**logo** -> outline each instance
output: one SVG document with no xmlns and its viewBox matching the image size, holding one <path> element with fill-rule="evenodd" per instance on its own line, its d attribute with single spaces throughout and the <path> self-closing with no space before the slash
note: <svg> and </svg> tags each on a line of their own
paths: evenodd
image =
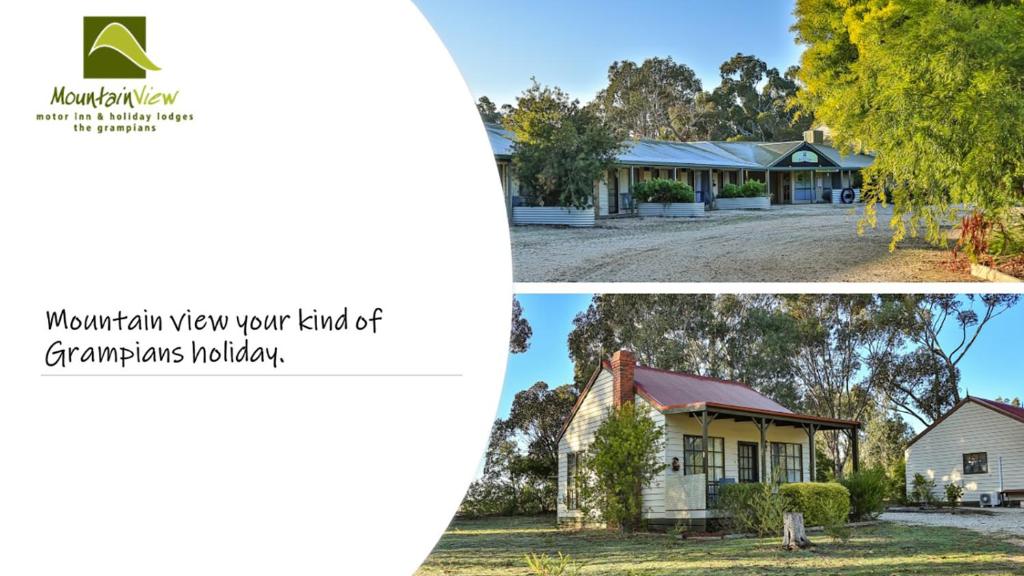
<svg viewBox="0 0 1024 576">
<path fill-rule="evenodd" d="M 792 156 L 792 163 L 818 163 L 819 159 L 817 154 L 811 151 L 804 150 L 796 152 Z"/>
<path fill-rule="evenodd" d="M 100 17 L 84 16 L 83 33 L 84 58 L 83 73 L 85 79 L 145 79 L 147 71 L 157 71 L 161 69 L 146 54 L 146 17 Z"/>
</svg>

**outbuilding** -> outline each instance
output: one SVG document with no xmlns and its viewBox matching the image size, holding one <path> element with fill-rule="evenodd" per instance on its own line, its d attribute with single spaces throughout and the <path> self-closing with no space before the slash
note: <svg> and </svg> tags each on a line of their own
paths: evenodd
<svg viewBox="0 0 1024 576">
<path fill-rule="evenodd" d="M 933 494 L 939 500 L 945 500 L 945 485 L 955 483 L 963 488 L 963 503 L 973 505 L 981 504 L 983 499 L 992 504 L 1006 504 L 1024 501 L 1024 408 L 1001 402 L 968 396 L 910 441 L 906 450 L 906 474 L 908 493 L 912 488 L 915 475 L 919 474 L 936 483 Z"/>
</svg>

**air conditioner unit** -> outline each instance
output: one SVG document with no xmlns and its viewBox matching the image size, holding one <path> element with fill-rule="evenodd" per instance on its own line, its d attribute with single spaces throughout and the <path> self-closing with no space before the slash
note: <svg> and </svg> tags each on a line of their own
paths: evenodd
<svg viewBox="0 0 1024 576">
<path fill-rule="evenodd" d="M 983 492 L 979 494 L 980 504 L 981 507 L 989 506 L 994 507 L 1000 505 L 1000 494 L 997 492 Z"/>
</svg>

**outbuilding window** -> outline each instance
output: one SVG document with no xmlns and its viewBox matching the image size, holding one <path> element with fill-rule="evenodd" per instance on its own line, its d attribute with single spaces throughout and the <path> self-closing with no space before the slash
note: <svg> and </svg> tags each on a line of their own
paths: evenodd
<svg viewBox="0 0 1024 576">
<path fill-rule="evenodd" d="M 988 474 L 987 457 L 987 453 L 983 452 L 978 453 L 969 453 L 963 455 L 963 472 L 965 475 L 972 474 Z"/>
<path fill-rule="evenodd" d="M 566 458 L 566 476 L 565 499 L 565 505 L 568 510 L 578 510 L 578 493 L 579 473 L 578 458 L 576 453 L 567 453 Z"/>
</svg>

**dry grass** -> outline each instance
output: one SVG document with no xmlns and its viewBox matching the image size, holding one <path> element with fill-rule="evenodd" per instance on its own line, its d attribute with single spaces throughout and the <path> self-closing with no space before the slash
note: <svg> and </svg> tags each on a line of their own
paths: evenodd
<svg viewBox="0 0 1024 576">
<path fill-rule="evenodd" d="M 454 522 L 417 574 L 421 576 L 434 575 L 508 576 L 528 574 L 524 558 L 529 552 L 557 556 L 560 551 L 586 564 L 581 574 L 614 576 L 665 576 L 681 574 L 707 576 L 726 574 L 740 576 L 767 575 L 912 575 L 945 576 L 975 574 L 996 575 L 1024 574 L 1024 550 L 1011 542 L 961 529 L 933 527 L 909 527 L 886 523 L 854 530 L 852 538 L 846 544 L 832 543 L 823 535 L 811 536 L 818 545 L 808 551 L 782 552 L 778 539 L 756 540 L 743 539 L 706 542 L 681 541 L 666 535 L 647 535 L 625 538 L 603 531 L 570 532 L 557 530 L 551 518 L 519 518 Z"/>
</svg>

